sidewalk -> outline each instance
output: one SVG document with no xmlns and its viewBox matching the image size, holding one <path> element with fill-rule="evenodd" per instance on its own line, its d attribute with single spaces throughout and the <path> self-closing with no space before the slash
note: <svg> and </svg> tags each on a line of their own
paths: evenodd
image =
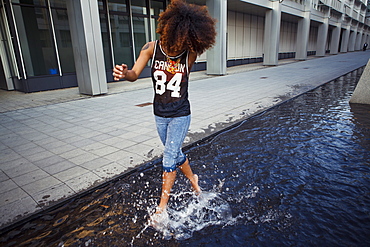
<svg viewBox="0 0 370 247">
<path fill-rule="evenodd" d="M 80 96 L 76 88 L 29 94 L 14 92 L 0 92 L 0 201 L 1 229 L 21 219 L 40 211 L 76 194 L 98 185 L 138 166 L 144 164 L 161 156 L 163 148 L 157 135 L 150 103 L 153 97 L 150 79 L 142 79 L 135 83 L 123 82 L 109 83 L 109 95 L 97 97 Z M 263 67 L 260 63 L 230 68 L 227 76 L 207 76 L 204 71 L 191 74 L 189 92 L 192 109 L 192 121 L 185 145 L 190 144 L 237 122 L 332 80 L 365 65 L 370 57 L 370 52 L 359 51 L 296 62 L 284 59 L 277 67 Z"/>
</svg>

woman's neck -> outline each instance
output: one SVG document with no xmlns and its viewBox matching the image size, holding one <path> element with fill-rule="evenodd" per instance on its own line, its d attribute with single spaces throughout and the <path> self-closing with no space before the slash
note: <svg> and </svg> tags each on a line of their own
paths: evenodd
<svg viewBox="0 0 370 247">
<path fill-rule="evenodd" d="M 165 54 L 171 57 L 175 57 L 181 54 L 183 51 L 170 51 L 165 48 L 161 45 L 161 46 L 162 49 Z M 161 44 L 161 42 L 159 43 Z"/>
</svg>

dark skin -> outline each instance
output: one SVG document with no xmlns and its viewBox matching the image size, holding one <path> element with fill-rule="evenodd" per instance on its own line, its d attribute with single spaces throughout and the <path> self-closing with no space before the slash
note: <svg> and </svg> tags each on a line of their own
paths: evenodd
<svg viewBox="0 0 370 247">
<path fill-rule="evenodd" d="M 115 80 L 125 79 L 129 81 L 136 81 L 148 62 L 153 56 L 154 52 L 155 40 L 144 45 L 136 62 L 131 70 L 129 70 L 127 64 L 116 65 L 113 70 L 113 76 Z M 157 213 L 163 212 L 166 208 L 169 198 L 170 192 L 173 186 L 174 182 L 176 178 L 176 171 L 171 172 L 163 172 L 163 178 L 161 198 L 160 202 L 157 209 Z M 180 169 L 183 173 L 189 180 L 192 186 L 194 191 L 198 194 L 202 191 L 201 190 L 198 184 L 198 176 L 193 173 L 189 164 L 188 159 L 180 166 Z M 189 71 L 190 71 L 197 57 L 197 53 L 191 52 L 189 54 L 188 65 Z M 167 55 L 172 56 L 176 56 L 182 53 L 182 51 L 164 51 Z"/>
</svg>

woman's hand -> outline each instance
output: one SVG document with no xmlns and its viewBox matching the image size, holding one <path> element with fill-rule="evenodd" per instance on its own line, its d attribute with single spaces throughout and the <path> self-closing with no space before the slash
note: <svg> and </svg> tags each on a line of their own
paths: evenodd
<svg viewBox="0 0 370 247">
<path fill-rule="evenodd" d="M 117 81 L 121 79 L 124 79 L 126 77 L 128 70 L 128 68 L 126 64 L 121 64 L 123 65 L 116 65 L 113 69 L 113 77 L 115 81 Z"/>
</svg>

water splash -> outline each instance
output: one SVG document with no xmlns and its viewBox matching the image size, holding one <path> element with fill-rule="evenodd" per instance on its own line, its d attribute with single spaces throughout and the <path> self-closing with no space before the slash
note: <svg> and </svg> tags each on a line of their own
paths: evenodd
<svg viewBox="0 0 370 247">
<path fill-rule="evenodd" d="M 181 193 L 173 197 L 178 201 L 184 202 L 181 206 L 173 208 L 169 207 L 162 217 L 160 219 L 161 223 L 156 225 L 156 230 L 162 233 L 164 239 L 168 239 L 173 238 L 177 240 L 183 240 L 191 238 L 194 232 L 199 231 L 206 227 L 216 225 L 226 225 L 232 218 L 232 214 L 231 209 L 228 203 L 220 197 L 218 193 L 214 192 L 203 192 L 198 196 L 193 195 L 189 197 L 189 193 Z"/>
<path fill-rule="evenodd" d="M 131 246 L 134 246 L 135 240 L 140 238 L 149 227 L 153 227 L 156 231 L 162 235 L 162 238 L 168 240 L 172 238 L 178 240 L 185 240 L 191 238 L 196 231 L 199 231 L 209 226 L 221 225 L 225 226 L 234 221 L 232 215 L 232 211 L 228 202 L 221 197 L 221 192 L 225 181 L 224 180 L 219 180 L 219 184 L 213 187 L 212 191 L 203 191 L 199 196 L 191 192 L 180 192 L 171 195 L 171 202 L 166 210 L 160 214 L 155 214 L 156 208 L 155 204 L 147 209 L 149 219 L 137 236 L 132 238 Z"/>
</svg>

